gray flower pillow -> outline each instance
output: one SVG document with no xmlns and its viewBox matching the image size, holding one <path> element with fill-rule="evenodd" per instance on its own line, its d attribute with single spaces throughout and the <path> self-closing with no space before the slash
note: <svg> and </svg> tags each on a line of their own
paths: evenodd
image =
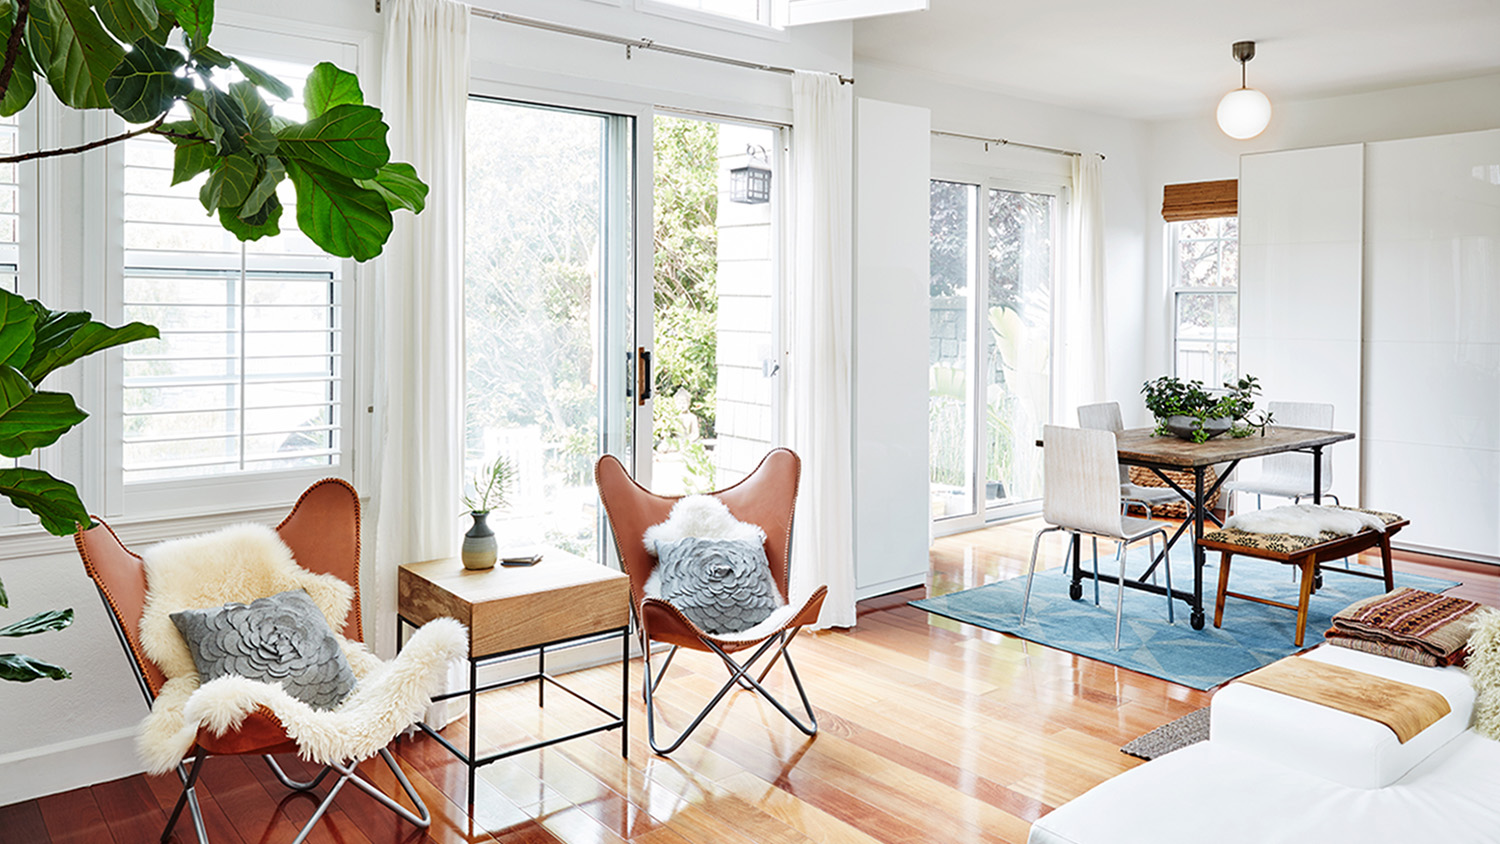
<svg viewBox="0 0 1500 844">
<path fill-rule="evenodd" d="M 254 600 L 250 604 L 230 603 L 218 608 L 186 610 L 169 615 L 188 646 L 203 683 L 230 674 L 270 683 L 280 683 L 289 694 L 318 710 L 336 708 L 357 682 L 335 635 L 319 609 L 305 591 L 298 589 Z"/>
<path fill-rule="evenodd" d="M 659 541 L 656 545 L 658 560 L 656 570 L 660 577 L 660 597 L 671 603 L 704 632 L 715 634 L 737 633 L 753 626 L 766 618 L 784 602 L 773 578 L 762 544 L 752 540 L 713 539 L 690 537 L 671 541 Z"/>
</svg>

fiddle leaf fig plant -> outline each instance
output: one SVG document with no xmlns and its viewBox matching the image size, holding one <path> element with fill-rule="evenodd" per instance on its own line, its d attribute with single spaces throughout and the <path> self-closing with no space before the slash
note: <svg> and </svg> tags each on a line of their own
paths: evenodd
<svg viewBox="0 0 1500 844">
<path fill-rule="evenodd" d="M 0 68 L 0 115 L 12 116 L 25 108 L 45 84 L 67 108 L 111 110 L 134 128 L 74 146 L 0 155 L 0 164 L 76 154 L 152 133 L 174 145 L 172 185 L 202 177 L 198 198 L 206 213 L 242 242 L 278 235 L 284 210 L 277 188 L 289 180 L 296 197 L 296 227 L 327 253 L 364 262 L 379 255 L 391 235 L 395 211 L 422 212 L 428 189 L 411 165 L 392 161 L 382 111 L 365 103 L 357 77 L 331 64 L 319 63 L 307 79 L 304 95 L 306 118 L 300 122 L 276 113 L 266 98 L 288 100 L 293 89 L 273 75 L 209 46 L 214 24 L 214 0 L 0 0 L 0 33 L 5 49 Z M 88 416 L 66 392 L 43 390 L 40 383 L 52 372 L 92 353 L 158 335 L 156 328 L 137 322 L 112 328 L 83 311 L 54 311 L 37 301 L 0 290 L 0 456 L 17 459 L 52 444 Z M 91 523 L 76 488 L 40 469 L 17 465 L 0 469 L 0 495 L 35 514 L 46 531 L 63 536 Z M 0 680 L 66 679 L 68 670 L 24 655 L 0 653 Z M 0 639 L 63 629 L 72 622 L 73 610 L 49 610 L 0 628 Z M 0 608 L 8 607 L 8 597 L 0 583 Z"/>
</svg>

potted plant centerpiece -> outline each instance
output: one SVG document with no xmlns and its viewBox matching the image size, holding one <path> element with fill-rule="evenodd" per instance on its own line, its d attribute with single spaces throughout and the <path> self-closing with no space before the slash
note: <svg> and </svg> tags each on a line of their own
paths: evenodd
<svg viewBox="0 0 1500 844">
<path fill-rule="evenodd" d="M 1187 381 L 1171 376 L 1165 376 L 1144 383 L 1142 390 L 1147 408 L 1157 420 L 1155 436 L 1173 435 L 1198 443 L 1227 432 L 1236 437 L 1245 437 L 1259 429 L 1263 435 L 1272 418 L 1268 412 L 1254 413 L 1254 397 L 1260 393 L 1260 385 L 1255 377 L 1246 374 L 1236 382 L 1225 381 L 1222 390 L 1209 390 L 1198 380 Z"/>
<path fill-rule="evenodd" d="M 509 488 L 515 476 L 515 469 L 502 455 L 489 465 L 481 467 L 474 478 L 471 493 L 465 494 L 463 501 L 469 509 L 473 522 L 462 543 L 461 558 L 466 569 L 480 570 L 492 568 L 497 562 L 497 543 L 494 532 L 487 524 L 487 517 L 493 510 L 506 507 Z"/>
</svg>

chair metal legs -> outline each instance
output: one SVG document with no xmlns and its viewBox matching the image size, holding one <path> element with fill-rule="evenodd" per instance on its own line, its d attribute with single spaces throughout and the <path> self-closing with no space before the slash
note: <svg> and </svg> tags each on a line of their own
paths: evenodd
<svg viewBox="0 0 1500 844">
<path fill-rule="evenodd" d="M 673 646 L 659 672 L 652 669 L 650 642 L 643 639 L 643 695 L 646 708 L 648 742 L 654 752 L 665 756 L 676 750 L 704 720 L 712 709 L 736 686 L 755 692 L 771 704 L 802 733 L 810 736 L 816 734 L 818 727 L 816 717 L 787 647 L 799 631 L 799 627 L 790 632 L 782 631 L 767 639 L 741 664 L 712 641 L 700 640 L 723 661 L 729 672 L 729 677 L 724 684 L 678 736 L 664 747 L 658 744 L 655 734 L 655 695 L 678 648 Z M 784 660 L 806 715 L 806 720 L 800 720 L 761 684 L 778 659 Z M 751 672 L 757 661 L 769 652 L 773 656 L 757 678 Z"/>
<path fill-rule="evenodd" d="M 1029 597 L 1031 593 L 1040 543 L 1043 536 L 1047 533 L 1064 529 L 1056 526 L 1049 526 L 1039 531 L 1035 536 L 1028 571 L 1021 616 L 1021 624 L 1025 623 L 1029 605 Z M 1078 535 L 1070 533 L 1070 542 L 1066 559 L 1071 559 L 1072 543 L 1079 540 Z"/>
<path fill-rule="evenodd" d="M 359 775 L 354 762 L 336 763 L 326 767 L 310 782 L 301 782 L 288 777 L 271 755 L 264 756 L 279 782 L 296 791 L 310 792 L 332 771 L 340 775 L 291 844 L 302 844 L 345 784 L 351 783 L 374 798 L 400 817 L 419 828 L 428 828 L 432 822 L 430 812 L 387 748 L 382 748 L 378 753 L 395 776 L 416 811 L 409 810 Z M 200 844 L 209 844 L 195 787 L 197 777 L 208 754 L 199 747 L 193 757 L 190 771 L 183 765 L 178 765 L 178 773 L 184 784 L 183 790 L 162 834 L 161 842 L 168 841 L 185 805 L 189 809 Z"/>
</svg>

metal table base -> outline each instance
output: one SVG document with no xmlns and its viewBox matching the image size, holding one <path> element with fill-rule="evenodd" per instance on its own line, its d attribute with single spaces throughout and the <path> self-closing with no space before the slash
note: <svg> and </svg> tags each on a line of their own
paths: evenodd
<svg viewBox="0 0 1500 844">
<path fill-rule="evenodd" d="M 468 700 L 468 745 L 467 753 L 424 721 L 418 721 L 417 726 L 447 749 L 467 766 L 467 805 L 471 815 L 474 805 L 476 773 L 479 768 L 512 756 L 601 732 L 617 729 L 621 731 L 621 754 L 628 759 L 628 737 L 630 626 L 618 628 L 496 653 L 469 657 L 469 688 L 433 696 L 433 703 L 466 696 Z M 477 747 L 477 697 L 481 693 L 533 681 L 538 683 L 538 707 L 545 707 L 545 691 L 549 683 L 612 719 L 604 723 L 564 735 L 541 740 L 480 756 Z M 622 694 L 620 710 L 618 714 L 570 688 L 545 671 L 545 658 L 548 649 L 564 649 L 606 640 L 617 635 L 622 642 L 621 661 Z M 535 650 L 539 664 L 536 672 L 481 686 L 477 685 L 480 666 L 520 658 Z M 418 627 L 399 614 L 396 633 L 398 654 L 402 646 L 404 626 Z"/>
</svg>

